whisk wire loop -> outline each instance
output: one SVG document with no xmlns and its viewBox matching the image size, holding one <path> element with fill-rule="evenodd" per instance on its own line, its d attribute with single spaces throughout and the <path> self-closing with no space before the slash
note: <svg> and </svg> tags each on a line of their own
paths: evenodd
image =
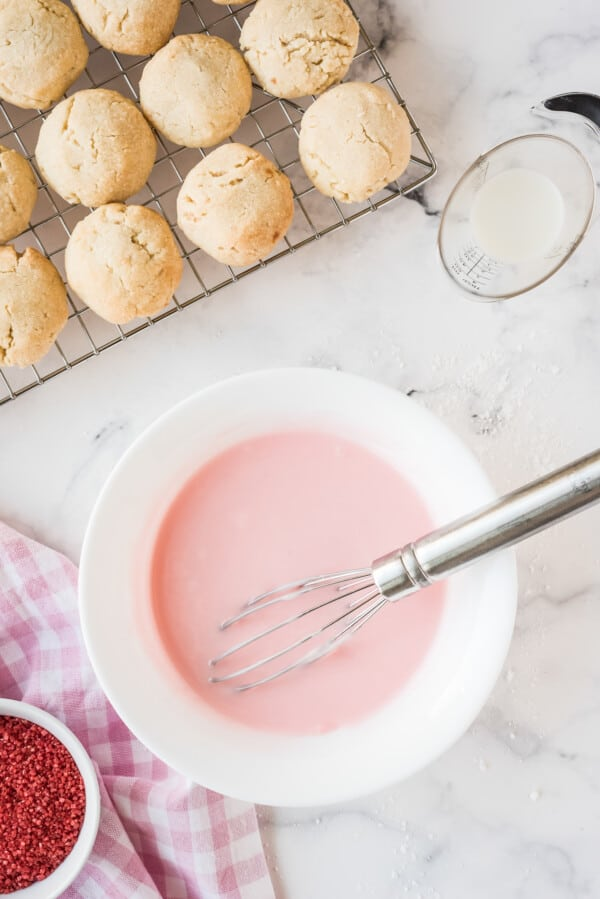
<svg viewBox="0 0 600 899">
<path fill-rule="evenodd" d="M 239 614 L 228 619 L 221 624 L 221 630 L 227 630 L 256 613 L 281 603 L 288 603 L 300 600 L 308 594 L 319 591 L 328 591 L 326 598 L 287 617 L 240 641 L 210 660 L 209 665 L 212 672 L 208 680 L 214 684 L 231 683 L 237 691 L 242 691 L 271 681 L 330 653 L 344 639 L 365 623 L 379 607 L 379 603 L 372 603 L 378 599 L 381 603 L 381 594 L 373 579 L 371 569 L 361 568 L 333 574 L 327 574 L 291 582 L 264 593 L 248 601 Z M 232 671 L 219 672 L 214 670 L 222 663 L 251 646 L 335 604 L 345 605 L 343 612 L 278 649 Z M 277 671 L 269 670 L 273 662 L 295 651 L 310 641 L 314 641 L 334 627 L 347 622 L 337 634 Z M 264 667 L 267 673 L 262 677 L 251 682 L 239 682 L 247 675 Z"/>
</svg>

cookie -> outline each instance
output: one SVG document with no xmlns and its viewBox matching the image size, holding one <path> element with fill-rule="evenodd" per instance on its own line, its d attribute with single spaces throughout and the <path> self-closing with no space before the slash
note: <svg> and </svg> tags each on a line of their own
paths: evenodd
<svg viewBox="0 0 600 899">
<path fill-rule="evenodd" d="M 259 0 L 242 27 L 240 46 L 247 62 L 262 87 L 275 96 L 290 99 L 322 92 L 345 76 L 356 52 L 359 35 L 359 25 L 344 0 Z"/>
<path fill-rule="evenodd" d="M 90 308 L 107 321 L 118 324 L 124 324 L 138 317 L 155 314 L 168 305 L 182 276 L 183 263 L 169 225 L 161 215 L 143 206 L 111 204 L 99 208 L 77 224 L 68 243 L 65 256 L 67 280 L 71 287 Z"/>
<path fill-rule="evenodd" d="M 241 144 L 228 143 L 215 150 L 192 169 L 186 178 L 179 193 L 177 205 L 179 226 L 190 240 L 220 262 L 235 266 L 249 265 L 266 256 L 286 233 L 293 218 L 293 195 L 289 179 L 271 161 L 255 150 Z"/>
<path fill-rule="evenodd" d="M 32 169 L 27 160 L 16 151 L 0 145 L 0 244 L 5 243 L 18 235 L 27 228 L 37 199 L 38 190 L 36 180 Z"/>
<path fill-rule="evenodd" d="M 67 6 L 58 0 L 0 0 L 0 98 L 22 108 L 46 108 L 61 97 L 83 72 L 88 60 L 88 52 L 77 18 Z"/>
<path fill-rule="evenodd" d="M 36 150 L 36 158 L 44 179 L 68 202 L 94 206 L 128 198 L 140 190 L 150 174 L 156 156 L 156 141 L 151 129 L 142 114 L 132 101 L 111 90 L 96 89 L 81 91 L 62 101 L 51 113 L 42 125 Z"/>
<path fill-rule="evenodd" d="M 154 127 L 171 141 L 189 147 L 209 147 L 221 142 L 235 132 L 250 109 L 252 97 L 252 85 L 249 70 L 240 53 L 226 41 L 218 37 L 201 34 L 187 34 L 175 37 L 146 65 L 140 83 L 140 103 L 145 114 Z"/>
<path fill-rule="evenodd" d="M 154 53 L 168 41 L 180 12 L 181 0 L 72 0 L 73 6 L 87 31 L 105 48 L 120 53 L 134 55 L 148 55 Z"/>
<path fill-rule="evenodd" d="M 67 321 L 68 311 L 65 286 L 58 272 L 52 263 L 35 249 L 27 248 L 23 254 L 18 254 L 12 246 L 2 246 L 0 250 L 0 366 L 24 366 L 38 362 L 48 351 Z"/>
<path fill-rule="evenodd" d="M 333 88 L 317 100 L 304 114 L 301 125 L 299 144 L 300 159 L 306 173 L 320 192 L 343 202 L 357 202 L 365 200 L 401 175 L 410 161 L 411 143 L 411 126 L 405 111 L 384 88 L 369 83 L 349 82 Z"/>
</svg>

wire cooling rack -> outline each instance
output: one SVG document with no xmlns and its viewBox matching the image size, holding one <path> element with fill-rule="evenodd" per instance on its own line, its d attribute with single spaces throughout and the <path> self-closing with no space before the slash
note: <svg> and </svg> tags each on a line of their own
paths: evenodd
<svg viewBox="0 0 600 899">
<path fill-rule="evenodd" d="M 405 108 L 412 127 L 411 162 L 402 177 L 365 203 L 342 205 L 318 193 L 309 182 L 298 159 L 298 129 L 303 112 L 315 98 L 295 102 L 276 99 L 254 86 L 252 109 L 233 138 L 249 145 L 271 158 L 291 179 L 296 206 L 293 223 L 286 237 L 266 260 L 239 270 L 218 263 L 190 243 L 176 225 L 176 200 L 180 185 L 191 168 L 199 161 L 202 151 L 177 147 L 159 135 L 157 160 L 146 187 L 128 202 L 146 205 L 161 213 L 171 224 L 184 260 L 184 275 L 171 305 L 150 318 L 137 320 L 126 326 L 113 326 L 92 313 L 73 293 L 69 293 L 69 320 L 52 350 L 39 364 L 22 369 L 0 367 L 0 406 L 224 287 L 379 208 L 425 183 L 436 171 L 435 159 L 362 23 L 359 46 L 347 79 L 369 81 L 386 86 L 397 102 Z M 18 251 L 33 245 L 52 260 L 64 278 L 64 250 L 75 224 L 90 212 L 86 207 L 69 205 L 41 180 L 33 157 L 40 127 L 47 114 L 0 103 L 0 143 L 18 150 L 30 159 L 39 181 L 39 195 L 30 229 L 13 242 Z M 137 101 L 139 81 L 147 59 L 116 54 L 101 48 L 90 38 L 90 57 L 85 72 L 68 93 L 99 86 L 113 89 Z M 206 32 L 220 36 L 237 46 L 241 26 L 255 3 L 247 3 L 241 7 L 219 6 L 208 0 L 184 0 L 175 33 Z M 361 0 L 356 0 L 355 16 L 359 19 Z"/>
</svg>

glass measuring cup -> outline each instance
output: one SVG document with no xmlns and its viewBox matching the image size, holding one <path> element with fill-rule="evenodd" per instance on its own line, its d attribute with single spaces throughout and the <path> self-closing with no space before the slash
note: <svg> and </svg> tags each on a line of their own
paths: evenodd
<svg viewBox="0 0 600 899">
<path fill-rule="evenodd" d="M 574 145 L 560 137 L 544 134 L 526 134 L 501 143 L 479 157 L 468 169 L 454 187 L 443 211 L 438 234 L 438 249 L 443 266 L 455 283 L 477 299 L 490 301 L 514 297 L 541 284 L 559 269 L 572 254 L 583 238 L 591 221 L 595 197 L 595 182 L 589 163 Z M 496 176 L 512 169 L 519 169 L 545 176 L 559 191 L 564 207 L 564 213 L 554 240 L 544 252 L 515 262 L 508 262 L 487 253 L 476 237 L 472 219 L 473 208 L 480 189 Z"/>
</svg>

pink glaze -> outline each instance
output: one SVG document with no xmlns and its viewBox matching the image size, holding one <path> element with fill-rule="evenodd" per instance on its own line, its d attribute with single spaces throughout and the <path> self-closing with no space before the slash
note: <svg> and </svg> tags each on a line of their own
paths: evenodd
<svg viewBox="0 0 600 899">
<path fill-rule="evenodd" d="M 279 584 L 309 575 L 368 565 L 372 559 L 427 531 L 432 526 L 423 503 L 410 485 L 393 467 L 360 445 L 323 432 L 299 431 L 272 434 L 245 441 L 217 456 L 188 481 L 170 507 L 160 527 L 154 551 L 151 587 L 155 624 L 174 667 L 203 700 L 224 715 L 255 728 L 305 734 L 329 731 L 369 715 L 405 687 L 430 647 L 443 610 L 444 585 L 438 585 L 383 609 L 356 635 L 331 656 L 268 685 L 240 694 L 227 687 L 208 684 L 208 660 L 234 643 L 303 607 L 286 604 L 261 612 L 253 619 L 221 633 L 218 623 L 237 613 L 246 599 Z M 280 636 L 266 643 L 267 652 L 282 646 Z M 285 632 L 295 638 L 299 631 Z"/>
</svg>

